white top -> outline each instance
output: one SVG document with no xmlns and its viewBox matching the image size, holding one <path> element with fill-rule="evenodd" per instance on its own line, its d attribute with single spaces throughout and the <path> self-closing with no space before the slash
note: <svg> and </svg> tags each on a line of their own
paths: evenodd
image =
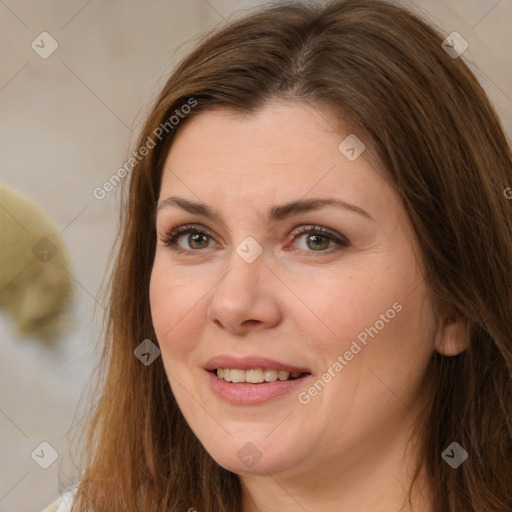
<svg viewBox="0 0 512 512">
<path fill-rule="evenodd" d="M 72 504 L 74 495 L 74 493 L 68 492 L 62 496 L 62 499 L 56 511 L 57 512 L 69 512 L 71 509 Z"/>
<path fill-rule="evenodd" d="M 65 493 L 55 501 L 49 505 L 43 510 L 40 512 L 70 512 L 73 501 L 75 491 L 71 491 Z"/>
</svg>

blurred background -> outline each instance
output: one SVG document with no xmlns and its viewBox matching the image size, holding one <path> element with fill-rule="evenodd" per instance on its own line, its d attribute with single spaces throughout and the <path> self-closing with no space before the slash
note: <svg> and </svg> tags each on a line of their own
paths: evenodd
<svg viewBox="0 0 512 512">
<path fill-rule="evenodd" d="M 94 366 L 100 356 L 96 347 L 101 336 L 105 307 L 100 292 L 112 264 L 111 252 L 118 220 L 119 190 L 93 194 L 122 166 L 131 152 L 149 106 L 178 60 L 188 52 L 205 30 L 221 25 L 266 2 L 255 0 L 110 0 L 71 0 L 65 1 L 0 0 L 0 142 L 1 146 L 0 187 L 0 512 L 38 512 L 80 479 L 72 459 L 71 435 L 86 411 L 84 402 Z M 470 44 L 462 56 L 472 68 L 497 108 L 509 137 L 512 133 L 512 0 L 406 0 L 398 2 L 412 7 L 447 36 L 456 31 Z M 23 291 L 28 287 L 33 291 L 30 297 Z"/>
</svg>

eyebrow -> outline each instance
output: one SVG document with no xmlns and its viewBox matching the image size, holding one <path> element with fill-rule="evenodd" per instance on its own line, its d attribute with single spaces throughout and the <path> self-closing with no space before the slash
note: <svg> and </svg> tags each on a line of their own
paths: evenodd
<svg viewBox="0 0 512 512">
<path fill-rule="evenodd" d="M 335 198 L 313 198 L 309 199 L 292 201 L 281 205 L 274 206 L 267 211 L 267 220 L 270 222 L 277 222 L 299 213 L 318 210 L 327 207 L 336 207 L 351 211 L 359 214 L 370 220 L 375 221 L 375 219 L 365 210 L 357 206 Z M 159 202 L 156 206 L 154 212 L 154 218 L 158 212 L 164 208 L 172 206 L 180 208 L 192 214 L 200 215 L 213 220 L 222 220 L 221 215 L 213 208 L 203 203 L 193 201 L 177 196 L 171 196 Z"/>
</svg>

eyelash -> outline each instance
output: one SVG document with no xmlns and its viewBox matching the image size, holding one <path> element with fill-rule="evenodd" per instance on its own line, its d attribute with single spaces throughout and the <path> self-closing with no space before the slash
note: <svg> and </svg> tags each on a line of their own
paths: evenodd
<svg viewBox="0 0 512 512">
<path fill-rule="evenodd" d="M 293 240 L 295 240 L 304 234 L 315 234 L 320 235 L 338 244 L 338 247 L 333 247 L 327 250 L 315 251 L 310 251 L 298 250 L 299 254 L 304 254 L 318 256 L 329 254 L 344 247 L 346 248 L 350 245 L 347 239 L 321 226 L 305 225 L 292 232 Z M 176 244 L 179 237 L 185 234 L 201 234 L 213 238 L 210 230 L 199 225 L 192 225 L 188 224 L 172 228 L 163 236 L 158 238 L 162 243 L 178 254 L 186 253 L 186 254 L 202 252 L 201 248 L 196 250 L 192 249 L 188 250 L 177 248 Z"/>
</svg>

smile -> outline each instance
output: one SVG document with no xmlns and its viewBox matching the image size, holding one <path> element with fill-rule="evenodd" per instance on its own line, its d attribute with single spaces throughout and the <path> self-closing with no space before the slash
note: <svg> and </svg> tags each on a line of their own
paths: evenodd
<svg viewBox="0 0 512 512">
<path fill-rule="evenodd" d="M 216 374 L 218 378 L 228 382 L 239 383 L 251 383 L 255 384 L 259 383 L 281 381 L 292 380 L 300 377 L 304 373 L 296 372 L 291 373 L 287 371 L 281 371 L 273 369 L 266 369 L 258 368 L 246 370 L 240 369 L 218 368 Z"/>
</svg>

